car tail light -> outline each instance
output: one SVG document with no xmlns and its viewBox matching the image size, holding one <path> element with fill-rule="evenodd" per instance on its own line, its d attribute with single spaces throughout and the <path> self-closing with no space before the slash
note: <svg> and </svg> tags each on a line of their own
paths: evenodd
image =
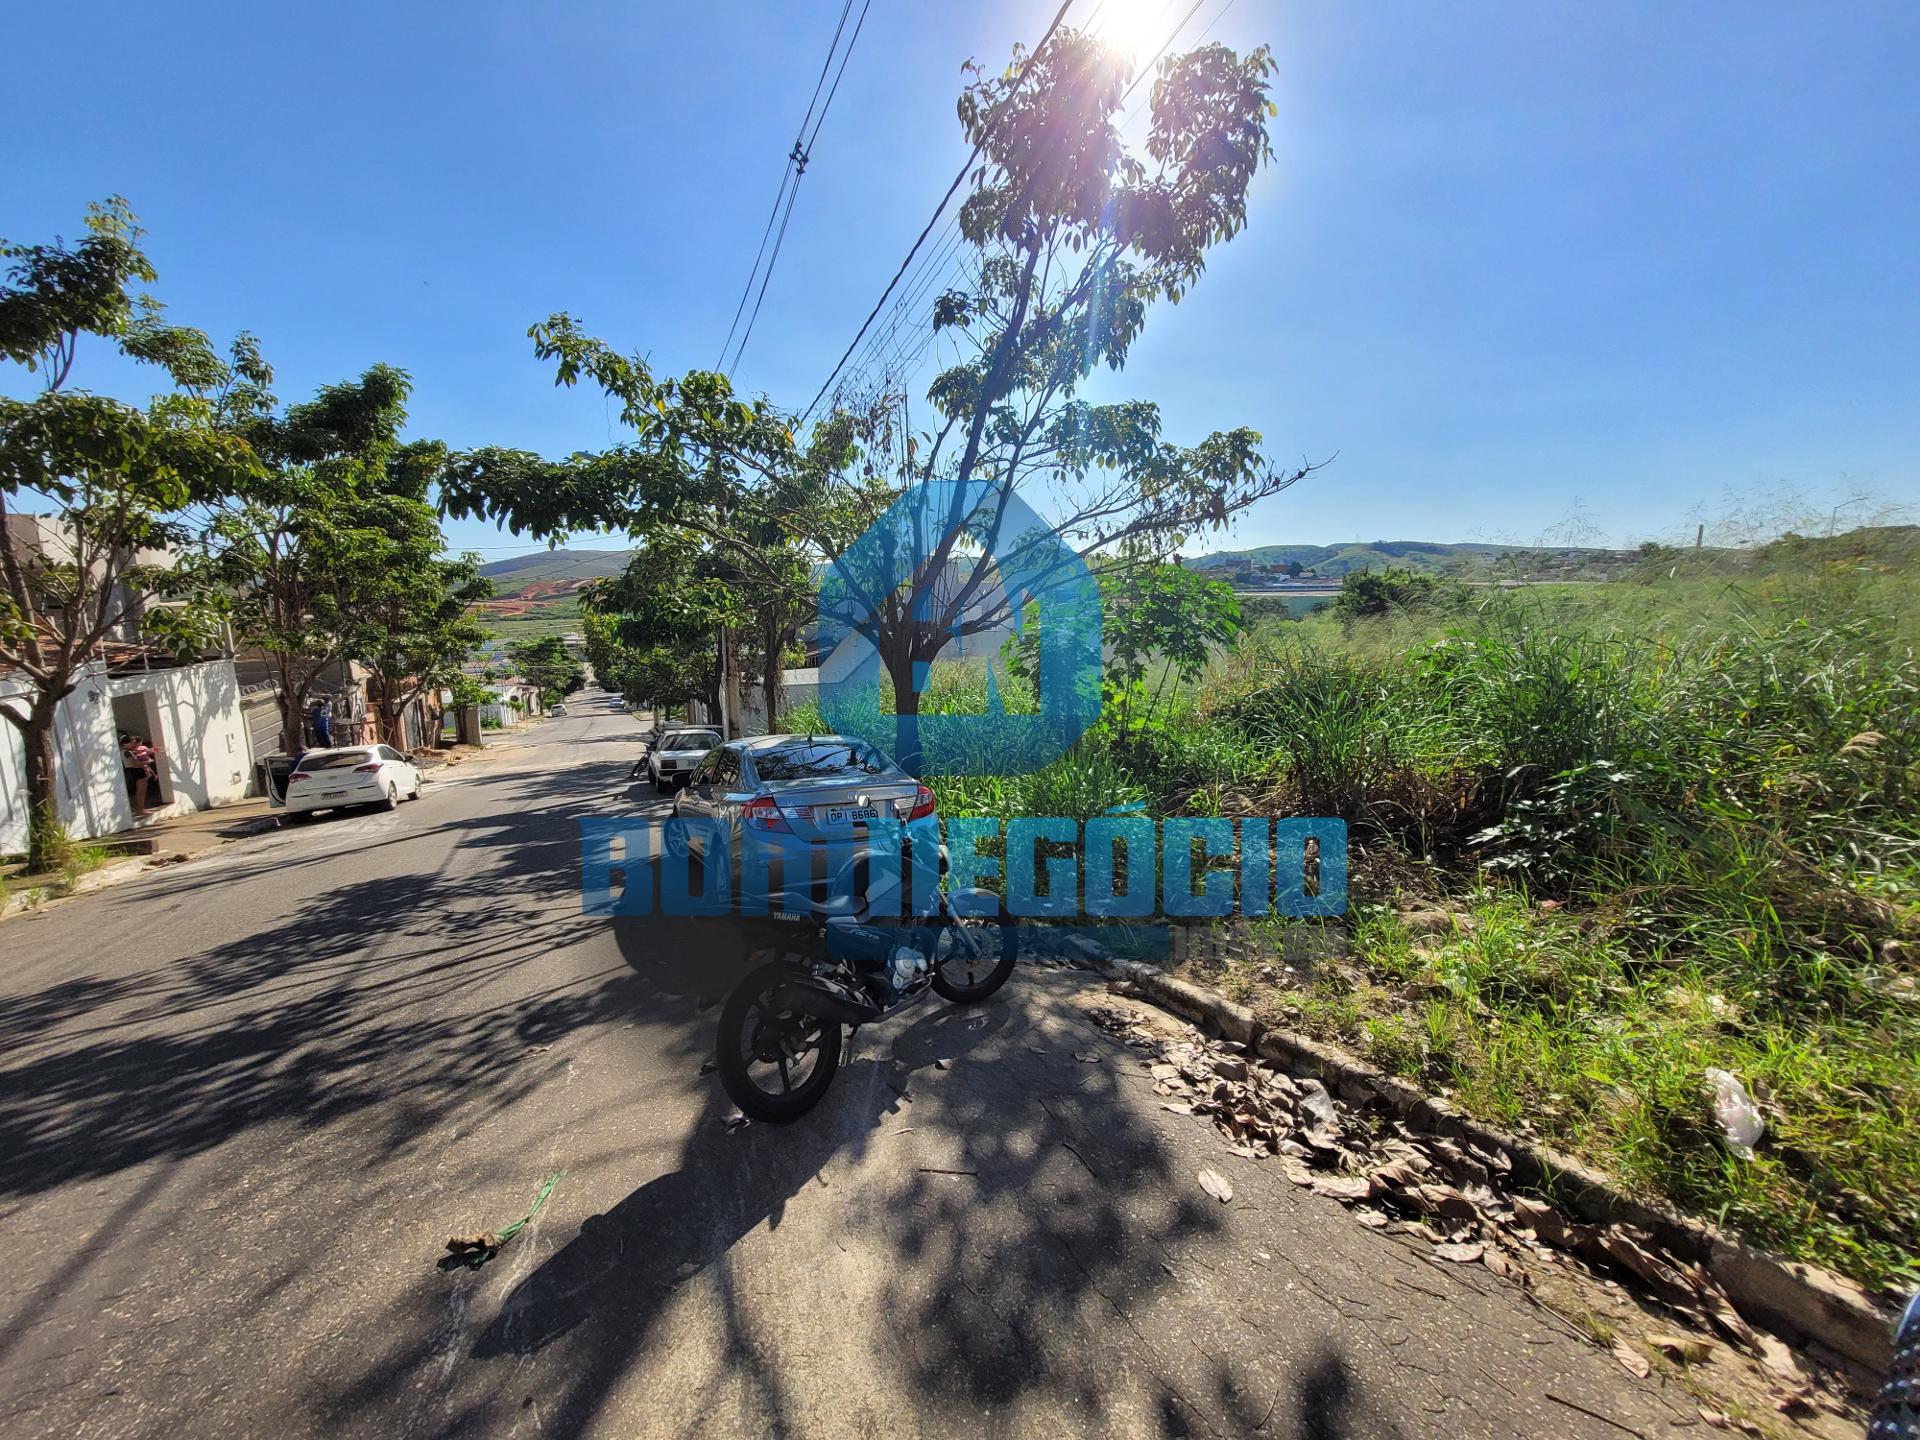
<svg viewBox="0 0 1920 1440">
<path fill-rule="evenodd" d="M 935 799 L 929 788 L 924 785 L 918 785 L 913 800 L 895 800 L 894 807 L 896 815 L 912 820 L 923 818 L 933 813 L 935 808 Z"/>
<path fill-rule="evenodd" d="M 742 809 L 742 820 L 747 826 L 761 831 L 790 832 L 790 827 L 772 798 L 764 796 L 749 801 Z"/>
<path fill-rule="evenodd" d="M 311 775 L 301 772 L 296 772 L 289 775 L 288 782 L 290 784 L 294 782 L 309 780 L 313 778 Z"/>
<path fill-rule="evenodd" d="M 379 762 L 354 767 L 354 773 L 377 773 L 381 768 L 381 764 Z"/>
</svg>

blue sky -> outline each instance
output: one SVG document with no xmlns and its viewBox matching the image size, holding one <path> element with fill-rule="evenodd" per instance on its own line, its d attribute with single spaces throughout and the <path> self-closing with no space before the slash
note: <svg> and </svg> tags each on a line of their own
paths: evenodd
<svg viewBox="0 0 1920 1440">
<path fill-rule="evenodd" d="M 1904 505 L 1920 501 L 1920 30 L 1920 5 L 1883 4 L 1286 3 L 1204 0 L 1185 35 L 1275 48 L 1278 161 L 1256 183 L 1249 230 L 1221 251 L 1186 302 L 1154 311 L 1128 370 L 1093 393 L 1158 399 L 1174 439 L 1250 423 L 1279 457 L 1339 455 L 1331 467 L 1241 519 L 1232 544 L 1386 538 L 1536 540 L 1570 520 L 1621 541 L 1666 534 L 1757 492 L 1798 494 L 1817 506 L 1856 488 Z M 413 434 L 563 453 L 620 436 L 598 395 L 556 392 L 525 339 L 526 326 L 560 308 L 667 372 L 714 364 L 840 7 L 830 1 L 660 6 L 470 2 L 459 5 L 35 6 L 11 18 L 0 64 L 0 234 L 19 241 L 75 232 L 84 202 L 117 190 L 141 213 L 172 314 L 222 337 L 243 326 L 262 336 L 288 398 L 386 360 L 414 373 Z M 801 406 L 824 378 L 964 156 L 952 107 L 968 55 L 996 63 L 1045 28 L 1054 0 L 948 5 L 876 0 L 820 138 L 738 382 Z M 1188 5 L 1106 0 L 1158 39 Z M 525 547 L 488 526 L 458 524 L 450 537 L 497 557 Z M 95 367 L 92 387 L 137 398 L 137 378 Z"/>
</svg>

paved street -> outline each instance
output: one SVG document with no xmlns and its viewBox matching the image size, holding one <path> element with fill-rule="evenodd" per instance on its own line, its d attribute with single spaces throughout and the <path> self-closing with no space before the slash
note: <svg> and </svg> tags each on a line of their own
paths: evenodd
<svg viewBox="0 0 1920 1440">
<path fill-rule="evenodd" d="M 821 1110 L 792 1127 L 728 1130 L 719 1086 L 702 1072 L 716 1016 L 696 998 L 724 983 L 727 961 L 710 938 L 580 915 L 578 817 L 656 801 L 625 784 L 635 725 L 592 699 L 521 747 L 455 772 L 394 814 L 319 820 L 0 926 L 0 1235 L 0 1435 L 965 1435 L 1610 1436 L 1698 1424 L 1688 1397 L 1637 1381 L 1483 1269 L 1441 1266 L 1287 1182 L 1278 1167 L 1233 1158 L 1207 1123 L 1163 1110 L 1136 1058 L 1084 1018 L 1102 988 L 1091 977 L 1027 968 L 977 1013 L 930 1004 L 865 1034 Z M 564 1175 L 537 1222 L 480 1271 L 440 1269 L 446 1236 L 512 1221 L 553 1171 Z M 1221 1206 L 1193 1181 L 1203 1164 L 1230 1176 L 1236 1196 Z"/>
</svg>

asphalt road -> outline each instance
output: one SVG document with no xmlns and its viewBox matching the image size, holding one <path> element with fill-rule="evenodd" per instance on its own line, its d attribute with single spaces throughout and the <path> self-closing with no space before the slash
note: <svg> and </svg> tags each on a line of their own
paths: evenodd
<svg viewBox="0 0 1920 1440">
<path fill-rule="evenodd" d="M 581 915 L 577 817 L 656 802 L 625 784 L 635 724 L 609 707 L 586 701 L 523 747 L 461 770 L 397 812 L 292 828 L 0 927 L 0 1436 L 821 1435 L 1620 1436 L 1699 1427 L 1686 1398 L 1636 1381 L 1487 1272 L 1439 1264 L 1287 1183 L 1277 1168 L 1231 1157 L 1210 1126 L 1163 1110 L 1136 1058 L 1085 1019 L 1093 978 L 1027 968 L 977 1012 L 927 1005 L 861 1036 L 824 1106 L 796 1126 L 732 1129 L 706 1059 L 715 1016 L 697 998 L 722 986 L 731 960 L 718 938 Z M 514 1220 L 550 1173 L 564 1174 L 537 1221 L 484 1269 L 442 1269 L 445 1238 Z M 1203 1164 L 1231 1176 L 1236 1197 L 1221 1206 L 1194 1183 Z"/>
</svg>

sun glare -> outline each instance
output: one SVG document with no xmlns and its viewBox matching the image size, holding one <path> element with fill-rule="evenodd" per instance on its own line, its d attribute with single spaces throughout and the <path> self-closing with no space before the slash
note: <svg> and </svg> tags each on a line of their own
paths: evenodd
<svg viewBox="0 0 1920 1440">
<path fill-rule="evenodd" d="M 1107 45 L 1136 62 L 1157 47 L 1164 35 L 1167 13 L 1173 8 L 1169 0 L 1104 0 L 1092 28 Z"/>
</svg>

